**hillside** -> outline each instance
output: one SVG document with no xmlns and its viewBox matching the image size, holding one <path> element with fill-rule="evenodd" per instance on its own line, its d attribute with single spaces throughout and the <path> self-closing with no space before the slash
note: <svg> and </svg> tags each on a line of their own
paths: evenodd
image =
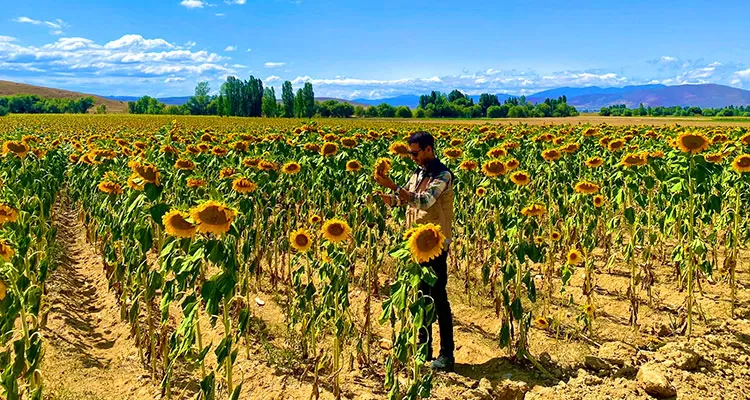
<svg viewBox="0 0 750 400">
<path fill-rule="evenodd" d="M 83 97 L 92 96 L 95 100 L 95 106 L 90 109 L 92 113 L 97 105 L 102 104 L 106 106 L 108 113 L 127 113 L 127 102 L 118 101 L 95 95 L 38 86 L 8 81 L 0 80 L 0 96 L 5 96 L 22 94 L 35 95 L 45 98 L 65 98 L 76 99 Z"/>
</svg>

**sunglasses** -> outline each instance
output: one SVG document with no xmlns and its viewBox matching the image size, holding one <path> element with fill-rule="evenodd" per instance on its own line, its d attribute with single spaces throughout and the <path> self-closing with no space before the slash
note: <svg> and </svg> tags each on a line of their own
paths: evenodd
<svg viewBox="0 0 750 400">
<path fill-rule="evenodd" d="M 408 151 L 408 155 L 409 153 L 412 157 L 416 157 L 422 150 L 417 150 L 419 151 Z"/>
</svg>

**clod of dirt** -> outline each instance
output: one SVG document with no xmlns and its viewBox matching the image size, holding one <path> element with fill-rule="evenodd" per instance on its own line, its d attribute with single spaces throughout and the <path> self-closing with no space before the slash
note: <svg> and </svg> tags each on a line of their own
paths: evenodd
<svg viewBox="0 0 750 400">
<path fill-rule="evenodd" d="M 676 396 L 677 392 L 675 388 L 662 372 L 658 370 L 653 364 L 648 364 L 641 367 L 637 375 L 637 379 L 640 385 L 648 394 L 658 398 L 668 398 Z"/>
<path fill-rule="evenodd" d="M 691 349 L 680 343 L 668 343 L 663 348 L 658 351 L 666 356 L 667 362 L 682 370 L 689 371 L 693 371 L 697 369 L 702 358 L 701 356 Z"/>
<path fill-rule="evenodd" d="M 598 357 L 589 355 L 585 357 L 584 361 L 584 365 L 589 369 L 596 372 L 603 371 L 607 372 L 612 369 L 611 365 L 604 360 Z"/>
<path fill-rule="evenodd" d="M 599 349 L 598 356 L 599 358 L 617 366 L 622 367 L 626 364 L 632 364 L 632 360 L 636 355 L 637 349 L 634 347 L 619 341 L 613 341 L 604 343 L 603 343 Z"/>
</svg>

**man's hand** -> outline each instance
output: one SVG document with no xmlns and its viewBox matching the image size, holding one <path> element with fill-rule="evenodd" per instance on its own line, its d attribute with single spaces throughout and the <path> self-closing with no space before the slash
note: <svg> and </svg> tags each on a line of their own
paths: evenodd
<svg viewBox="0 0 750 400">
<path fill-rule="evenodd" d="M 396 190 L 398 186 L 388 177 L 386 176 L 381 176 L 377 174 L 374 177 L 375 181 L 381 186 L 391 190 Z"/>
</svg>

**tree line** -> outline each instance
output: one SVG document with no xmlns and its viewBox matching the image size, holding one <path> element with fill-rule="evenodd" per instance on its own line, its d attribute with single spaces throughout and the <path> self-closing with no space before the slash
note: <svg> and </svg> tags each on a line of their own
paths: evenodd
<svg viewBox="0 0 750 400">
<path fill-rule="evenodd" d="M 679 106 L 665 107 L 661 106 L 653 107 L 650 106 L 646 107 L 642 103 L 636 108 L 629 108 L 624 104 L 614 105 L 600 108 L 599 115 L 604 116 L 672 116 L 689 117 L 693 116 L 720 117 L 750 117 L 750 105 L 746 106 L 728 106 L 720 108 L 703 108 L 695 106 Z"/>
<path fill-rule="evenodd" d="M 78 99 L 58 98 L 44 98 L 37 95 L 28 95 L 22 94 L 20 95 L 4 96 L 0 97 L 0 116 L 10 113 L 25 113 L 29 114 L 52 113 L 87 113 L 90 108 L 94 105 L 94 98 L 90 96 L 82 97 Z"/>
</svg>

